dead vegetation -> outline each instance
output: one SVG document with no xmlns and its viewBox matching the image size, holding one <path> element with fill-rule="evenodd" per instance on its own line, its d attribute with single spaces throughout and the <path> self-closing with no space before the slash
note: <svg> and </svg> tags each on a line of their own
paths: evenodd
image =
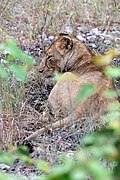
<svg viewBox="0 0 120 180">
<path fill-rule="evenodd" d="M 90 26 L 95 26 L 99 27 L 100 26 L 107 32 L 111 27 L 116 28 L 115 24 L 119 24 L 119 17 L 120 19 L 119 11 L 120 5 L 119 0 L 109 0 L 109 2 L 106 0 L 72 0 L 74 1 L 68 0 L 39 0 L 41 1 L 35 0 L 36 1 L 28 0 L 7 0 L 3 1 L 1 0 L 0 5 L 0 27 L 5 33 L 1 33 L 0 42 L 7 38 L 5 37 L 13 36 L 20 43 L 26 45 L 38 41 L 44 41 L 44 34 L 55 34 L 58 32 L 63 32 L 67 26 L 71 25 L 75 27 L 76 25 L 81 24 L 86 24 Z"/>
</svg>

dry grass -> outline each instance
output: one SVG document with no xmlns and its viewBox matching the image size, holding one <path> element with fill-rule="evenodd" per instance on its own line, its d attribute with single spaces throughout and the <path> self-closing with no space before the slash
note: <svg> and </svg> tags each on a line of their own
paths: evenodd
<svg viewBox="0 0 120 180">
<path fill-rule="evenodd" d="M 32 80 L 32 76 L 31 75 L 26 85 L 22 82 L 17 80 L 13 75 L 7 80 L 0 79 L 0 105 L 1 103 L 0 110 L 0 150 L 1 148 L 6 149 L 8 149 L 11 143 L 12 144 L 17 145 L 18 142 L 21 143 L 25 137 L 29 135 L 46 124 L 48 123 L 49 119 L 45 119 L 46 114 L 44 113 L 48 112 L 47 106 L 47 102 L 46 101 L 51 88 L 52 88 L 52 85 L 47 85 L 44 80 L 40 80 L 38 74 L 36 74 Z"/>
<path fill-rule="evenodd" d="M 19 119 L 21 118 L 19 118 L 23 109 L 23 100 L 24 90 L 24 86 L 22 82 L 18 82 L 15 78 L 11 76 L 11 78 L 7 80 L 0 79 L 0 85 L 1 83 L 0 90 L 0 94 L 1 98 L 0 103 L 1 101 L 0 118 L 0 143 L 5 148 L 6 148 L 8 144 L 12 144 L 15 139 L 16 141 L 16 135 L 17 133 L 19 137 L 20 131 L 20 126 L 15 126 L 17 119 L 17 124 L 20 124 Z"/>
<path fill-rule="evenodd" d="M 66 26 L 71 25 L 73 26 L 84 23 L 91 26 L 101 26 L 106 29 L 108 25 L 109 26 L 115 25 L 115 23 L 119 23 L 120 14 L 119 11 L 120 5 L 119 0 L 72 0 L 74 1 L 68 0 L 34 0 L 36 1 L 28 0 L 5 0 L 4 2 L 1 0 L 0 5 L 0 19 L 1 29 L 5 31 L 8 36 L 14 36 L 20 43 L 24 44 L 39 40 L 42 33 L 53 34 L 64 30 Z M 5 35 L 1 34 L 0 40 L 4 40 Z"/>
</svg>

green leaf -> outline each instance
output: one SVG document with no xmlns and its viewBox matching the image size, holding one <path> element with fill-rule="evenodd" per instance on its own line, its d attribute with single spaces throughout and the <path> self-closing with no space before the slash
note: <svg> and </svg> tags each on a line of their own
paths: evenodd
<svg viewBox="0 0 120 180">
<path fill-rule="evenodd" d="M 104 94 L 107 98 L 113 98 L 118 97 L 117 92 L 113 90 L 109 90 L 109 89 L 105 91 Z"/>
<path fill-rule="evenodd" d="M 28 65 L 33 65 L 34 63 L 34 62 L 31 56 L 30 56 L 26 53 L 23 52 L 17 45 L 15 41 L 16 40 L 10 39 L 9 39 L 7 43 L 8 47 L 7 45 L 6 50 L 8 50 L 12 56 L 14 56 L 16 58 L 21 60 L 21 62 L 26 63 Z"/>
<path fill-rule="evenodd" d="M 119 111 L 120 109 L 120 103 L 118 102 L 112 102 L 114 103 L 110 103 L 108 107 L 109 110 L 112 111 Z"/>
<path fill-rule="evenodd" d="M 9 54 L 6 59 L 6 60 L 10 62 L 10 61 L 14 61 L 15 59 L 13 55 Z"/>
<path fill-rule="evenodd" d="M 53 167 L 52 171 L 48 177 L 48 180 L 70 180 L 71 179 L 70 176 L 71 169 L 72 171 L 74 167 L 73 164 L 73 160 L 72 162 L 69 158 L 69 160 L 65 160 L 67 161 L 63 163 L 66 163 L 64 165 L 60 165 L 54 166 L 54 169 Z"/>
<path fill-rule="evenodd" d="M 0 163 L 4 163 L 10 166 L 13 166 L 14 164 L 15 156 L 13 154 L 6 152 L 0 151 Z"/>
<path fill-rule="evenodd" d="M 72 81 L 70 82 L 74 81 L 78 81 L 79 79 L 80 78 L 76 75 L 72 73 L 71 74 L 70 72 L 61 74 L 59 73 L 55 74 L 54 80 L 58 81 L 56 82 L 58 83 L 62 83 L 66 81 L 69 82 L 67 81 Z"/>
<path fill-rule="evenodd" d="M 63 74 L 57 73 L 56 73 L 53 78 L 53 80 L 57 82 L 58 81 L 59 81 L 62 75 Z"/>
<path fill-rule="evenodd" d="M 70 176 L 72 180 L 83 180 L 87 179 L 87 174 L 86 170 L 81 168 L 82 169 L 75 169 L 75 170 L 71 172 L 71 176 Z"/>
<path fill-rule="evenodd" d="M 106 115 L 102 117 L 103 122 L 110 122 L 116 120 L 120 120 L 120 112 L 116 111 L 112 111 L 114 112 L 111 112 Z"/>
<path fill-rule="evenodd" d="M 27 74 L 28 74 L 26 70 L 24 70 L 22 66 L 19 66 L 15 64 L 14 64 L 9 67 L 10 69 L 13 73 L 13 75 L 14 73 L 16 77 L 20 80 L 24 82 L 26 81 Z"/>
<path fill-rule="evenodd" d="M 49 167 L 48 163 L 47 163 L 44 161 L 40 161 L 35 165 L 37 165 L 37 169 L 42 171 L 46 173 L 48 173 L 50 171 L 50 167 Z"/>
<path fill-rule="evenodd" d="M 0 66 L 0 76 L 5 79 L 9 79 L 7 78 L 9 77 L 7 71 L 3 68 L 5 67 Z"/>
<path fill-rule="evenodd" d="M 109 123 L 109 128 L 110 128 L 114 129 L 114 133 L 118 136 L 120 136 L 120 119 L 112 121 Z"/>
<path fill-rule="evenodd" d="M 18 47 L 14 39 L 9 39 L 7 42 L 7 46 L 8 44 L 7 49 L 10 53 L 12 55 L 16 58 L 20 59 L 23 63 L 24 59 L 24 54 L 22 50 Z"/>
<path fill-rule="evenodd" d="M 2 52 L 5 51 L 7 47 L 8 46 L 4 44 L 0 44 L 0 53 L 4 53 Z"/>
<path fill-rule="evenodd" d="M 80 92 L 79 91 L 79 95 L 77 97 L 77 101 L 80 102 L 85 100 L 92 95 L 93 95 L 94 91 L 95 93 L 95 88 L 93 84 L 87 84 L 83 85 L 83 86 Z"/>
<path fill-rule="evenodd" d="M 11 174 L 0 172 L 0 180 L 27 180 L 29 179 L 25 176 L 20 176 L 22 175 L 16 176 Z"/>
<path fill-rule="evenodd" d="M 16 153 L 19 155 L 29 155 L 29 152 L 27 147 L 25 146 L 21 146 L 16 149 Z"/>
<path fill-rule="evenodd" d="M 116 78 L 120 76 L 120 68 L 118 67 L 109 67 L 106 69 L 106 73 L 109 77 Z"/>
<path fill-rule="evenodd" d="M 7 44 L 2 44 L 0 45 L 0 49 L 3 53 L 4 50 L 8 51 L 8 53 L 12 56 L 13 56 L 14 59 L 18 59 L 23 63 L 31 66 L 34 65 L 34 61 L 32 57 L 26 53 L 23 52 L 17 45 L 16 41 L 13 39 L 9 39 L 7 42 Z M 10 60 L 12 60 L 12 57 L 10 57 Z M 9 58 L 8 59 L 9 61 Z"/>
<path fill-rule="evenodd" d="M 16 152 L 18 156 L 26 165 L 30 165 L 33 164 L 33 160 L 30 156 L 29 158 L 29 152 L 27 147 L 26 146 L 22 146 L 18 148 L 17 148 Z"/>
<path fill-rule="evenodd" d="M 96 179 L 94 180 L 104 180 L 102 179 L 108 180 L 112 180 L 110 171 L 108 171 L 108 169 L 104 167 L 98 162 L 95 160 L 91 160 L 89 164 L 88 171 L 89 172 L 90 171 L 91 172 L 90 175 L 94 175 L 92 176 Z"/>
<path fill-rule="evenodd" d="M 111 138 L 111 135 L 112 134 L 115 132 L 111 129 L 103 129 L 99 131 L 86 136 L 84 140 L 85 146 L 89 146 L 93 145 L 100 146 L 105 143 L 106 146 L 106 142 L 109 143 L 110 143 L 110 140 L 111 140 L 113 136 L 113 134 Z M 109 141 L 106 140 L 108 140 L 109 138 Z"/>
</svg>

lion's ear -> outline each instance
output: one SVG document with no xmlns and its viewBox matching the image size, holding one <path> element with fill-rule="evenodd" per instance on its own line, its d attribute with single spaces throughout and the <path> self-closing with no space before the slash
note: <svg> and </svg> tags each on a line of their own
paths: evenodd
<svg viewBox="0 0 120 180">
<path fill-rule="evenodd" d="M 58 50 L 61 55 L 64 55 L 71 50 L 73 46 L 73 42 L 71 38 L 69 36 L 66 35 L 60 36 L 59 35 L 60 39 L 59 37 L 55 44 L 56 49 Z"/>
</svg>

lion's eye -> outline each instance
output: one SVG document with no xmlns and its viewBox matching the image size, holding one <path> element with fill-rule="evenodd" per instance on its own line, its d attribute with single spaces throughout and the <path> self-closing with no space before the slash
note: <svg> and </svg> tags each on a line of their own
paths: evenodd
<svg viewBox="0 0 120 180">
<path fill-rule="evenodd" d="M 55 67 L 54 66 L 53 56 L 51 55 L 49 55 L 46 60 L 46 66 L 49 68 Z"/>
</svg>

